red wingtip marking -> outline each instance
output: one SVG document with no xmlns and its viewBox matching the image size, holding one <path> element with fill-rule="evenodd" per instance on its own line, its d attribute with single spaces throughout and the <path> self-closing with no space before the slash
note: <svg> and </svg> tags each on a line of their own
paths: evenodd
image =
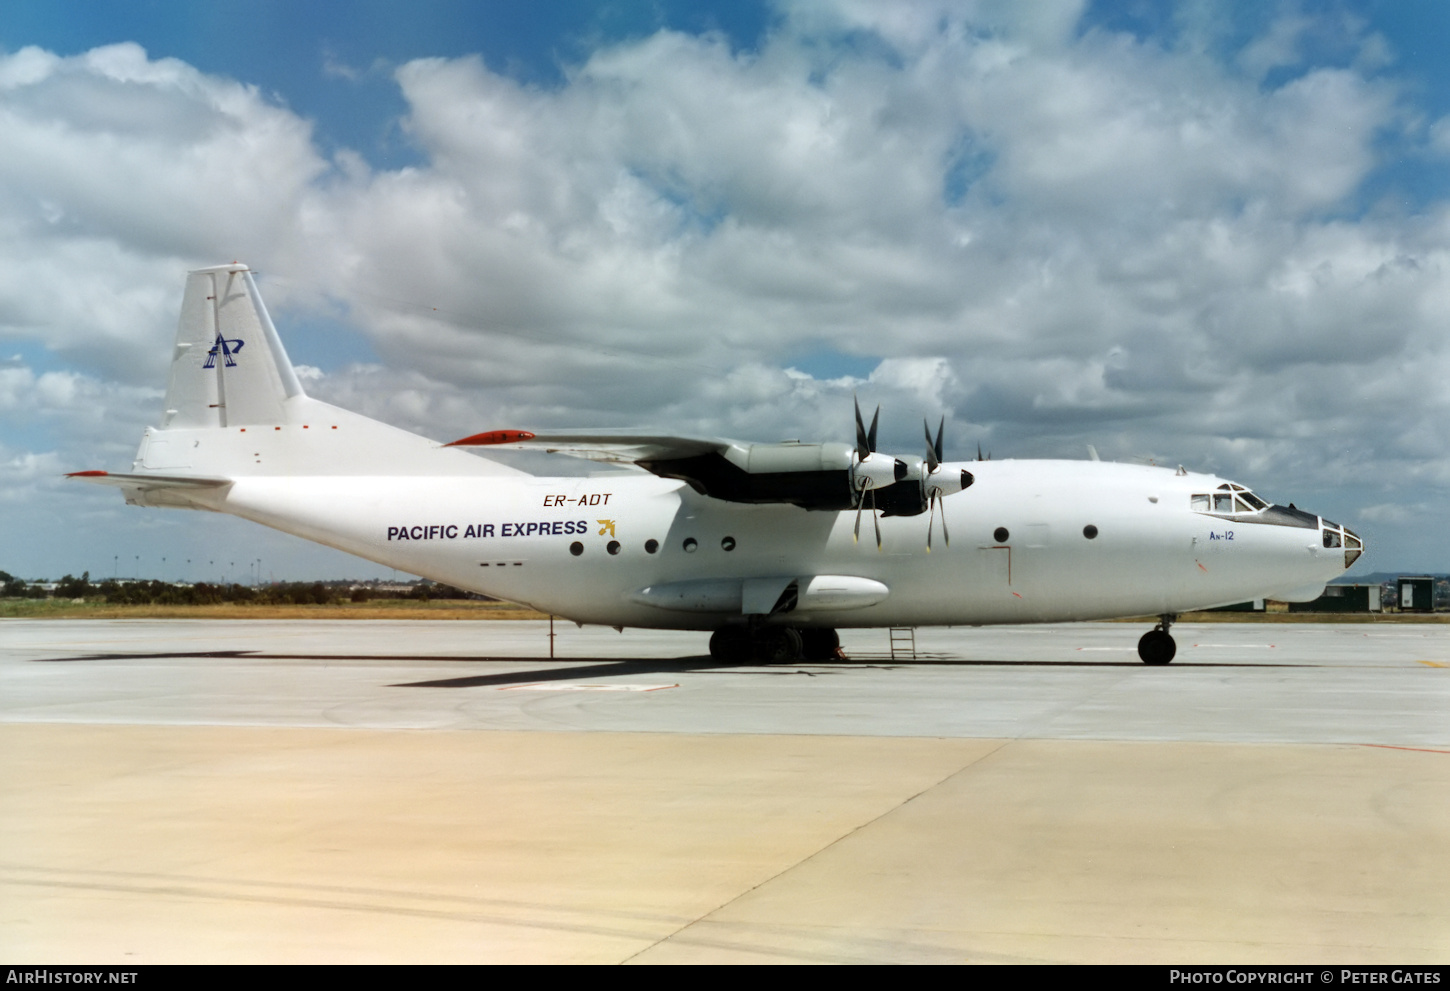
<svg viewBox="0 0 1450 991">
<path fill-rule="evenodd" d="M 109 473 L 103 470 L 86 470 L 71 473 L 67 473 L 66 477 L 96 477 L 107 476 Z"/>
<path fill-rule="evenodd" d="M 448 443 L 443 446 L 484 446 L 517 442 L 534 439 L 535 434 L 526 431 L 514 430 L 494 430 L 473 435 Z"/>
</svg>

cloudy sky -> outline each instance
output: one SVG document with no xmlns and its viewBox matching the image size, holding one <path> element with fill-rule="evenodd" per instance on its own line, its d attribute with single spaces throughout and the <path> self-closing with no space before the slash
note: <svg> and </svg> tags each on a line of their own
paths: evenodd
<svg viewBox="0 0 1450 991">
<path fill-rule="evenodd" d="M 201 579 L 349 577 L 380 574 L 378 567 L 225 517 L 124 507 L 116 493 L 60 479 L 70 469 L 128 469 L 143 428 L 157 418 L 186 270 L 237 258 L 250 264 L 311 394 L 440 440 L 498 427 L 656 426 L 757 440 L 851 438 L 851 394 L 883 407 L 883 448 L 919 454 L 922 417 L 947 416 L 948 456 L 1053 457 L 1143 460 L 1216 472 L 1358 528 L 1371 546 L 1360 570 L 1450 570 L 1450 69 L 1450 8 L 1434 0 L 1382 2 L 1085 2 L 664 2 L 221 4 L 8 1 L 0 10 L 0 568 L 32 578 L 82 572 Z"/>
</svg>

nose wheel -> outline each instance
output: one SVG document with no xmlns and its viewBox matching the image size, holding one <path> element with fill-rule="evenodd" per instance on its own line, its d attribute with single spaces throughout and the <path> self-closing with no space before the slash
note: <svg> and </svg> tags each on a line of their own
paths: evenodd
<svg viewBox="0 0 1450 991">
<path fill-rule="evenodd" d="M 1160 619 L 1160 623 L 1140 638 L 1137 649 L 1142 662 L 1149 665 L 1167 665 L 1172 661 L 1176 653 L 1176 643 L 1168 631 L 1177 616 L 1173 614 L 1164 614 Z"/>
</svg>

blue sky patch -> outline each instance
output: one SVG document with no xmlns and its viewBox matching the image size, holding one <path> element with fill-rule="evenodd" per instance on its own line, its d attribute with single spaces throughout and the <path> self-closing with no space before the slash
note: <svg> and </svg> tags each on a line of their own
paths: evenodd
<svg viewBox="0 0 1450 991">
<path fill-rule="evenodd" d="M 848 354 L 828 347 L 820 347 L 784 362 L 786 367 L 792 367 L 819 380 L 835 379 L 845 377 L 867 379 L 881 361 L 879 357 Z"/>
</svg>

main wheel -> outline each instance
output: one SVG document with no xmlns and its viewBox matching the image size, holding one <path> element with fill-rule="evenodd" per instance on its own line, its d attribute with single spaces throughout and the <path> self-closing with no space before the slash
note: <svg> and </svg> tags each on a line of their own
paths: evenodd
<svg viewBox="0 0 1450 991">
<path fill-rule="evenodd" d="M 803 643 L 804 659 L 815 661 L 834 660 L 840 644 L 839 634 L 833 628 L 805 628 L 800 630 Z"/>
<path fill-rule="evenodd" d="M 786 663 L 802 659 L 803 651 L 803 640 L 800 632 L 792 628 L 770 628 L 761 632 L 756 644 L 758 658 L 768 663 Z"/>
<path fill-rule="evenodd" d="M 751 659 L 752 643 L 749 631 L 742 627 L 727 626 L 715 631 L 710 638 L 709 648 L 712 659 L 728 663 L 746 663 Z"/>
<path fill-rule="evenodd" d="M 1155 628 L 1142 636 L 1138 644 L 1138 653 L 1144 663 L 1150 665 L 1167 665 L 1172 661 L 1176 653 L 1176 643 L 1170 634 L 1163 630 Z"/>
</svg>

